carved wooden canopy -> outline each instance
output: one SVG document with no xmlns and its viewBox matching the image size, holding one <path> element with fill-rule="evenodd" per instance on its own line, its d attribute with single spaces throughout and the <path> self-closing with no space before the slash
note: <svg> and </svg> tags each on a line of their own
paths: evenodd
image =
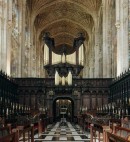
<svg viewBox="0 0 130 142">
<path fill-rule="evenodd" d="M 43 33 L 48 32 L 50 32 L 51 36 L 55 39 L 55 46 L 56 46 L 55 50 L 59 51 L 61 50 L 57 50 L 63 45 L 67 45 L 71 52 L 71 48 L 73 45 L 73 39 L 77 37 L 78 33 L 84 33 L 86 41 L 87 40 L 88 40 L 92 31 L 92 28 L 94 24 L 94 20 L 97 15 L 97 12 L 101 4 L 101 0 L 28 0 L 28 4 L 34 18 L 34 22 L 36 29 L 39 34 L 39 38 Z"/>
<path fill-rule="evenodd" d="M 44 67 L 47 71 L 49 76 L 54 77 L 55 75 L 55 71 L 57 70 L 61 78 L 63 76 L 67 77 L 69 72 L 69 70 L 70 70 L 73 76 L 74 77 L 78 76 L 81 71 L 83 68 L 83 66 L 81 65 L 75 65 L 68 63 L 58 63 L 60 64 L 55 64 L 51 65 L 49 64 L 44 66 Z"/>
</svg>

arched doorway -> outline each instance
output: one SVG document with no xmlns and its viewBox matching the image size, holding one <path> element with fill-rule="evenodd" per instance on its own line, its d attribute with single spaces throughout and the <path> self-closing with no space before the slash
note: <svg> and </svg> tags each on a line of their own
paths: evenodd
<svg viewBox="0 0 130 142">
<path fill-rule="evenodd" d="M 73 121 L 74 115 L 74 102 L 71 98 L 67 97 L 57 97 L 53 102 L 53 115 L 54 121 L 60 121 L 62 117 L 63 118 L 66 118 L 67 121 Z"/>
</svg>

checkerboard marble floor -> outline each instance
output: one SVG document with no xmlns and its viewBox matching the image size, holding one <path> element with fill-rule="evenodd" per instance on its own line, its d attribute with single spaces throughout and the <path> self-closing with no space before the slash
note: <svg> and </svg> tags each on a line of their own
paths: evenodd
<svg viewBox="0 0 130 142">
<path fill-rule="evenodd" d="M 69 122 L 64 122 L 62 123 L 58 122 L 55 124 L 51 125 L 50 124 L 47 128 L 46 132 L 43 133 L 39 136 L 41 137 L 35 136 L 35 142 L 45 142 L 43 141 L 48 142 L 59 141 L 63 142 L 65 141 L 69 142 L 73 141 L 82 142 L 90 142 L 90 133 L 84 132 L 83 134 L 83 132 L 79 126 L 78 125 L 74 125 Z"/>
</svg>

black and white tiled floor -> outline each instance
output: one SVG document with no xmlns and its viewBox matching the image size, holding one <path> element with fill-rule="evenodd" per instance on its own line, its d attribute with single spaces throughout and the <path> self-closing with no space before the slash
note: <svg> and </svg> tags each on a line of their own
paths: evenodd
<svg viewBox="0 0 130 142">
<path fill-rule="evenodd" d="M 48 142 L 59 141 L 63 142 L 65 141 L 69 142 L 73 141 L 82 142 L 90 142 L 90 134 L 86 132 L 84 134 L 81 129 L 78 125 L 73 125 L 69 122 L 66 122 L 62 123 L 58 122 L 54 125 L 49 125 L 46 132 L 42 133 L 40 136 L 40 137 L 35 136 L 35 140 L 33 141 L 38 142 L 45 142 L 43 141 Z"/>
</svg>

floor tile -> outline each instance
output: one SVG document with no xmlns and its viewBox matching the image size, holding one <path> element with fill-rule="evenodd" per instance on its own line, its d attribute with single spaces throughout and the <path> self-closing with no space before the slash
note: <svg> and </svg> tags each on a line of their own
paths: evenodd
<svg viewBox="0 0 130 142">
<path fill-rule="evenodd" d="M 80 126 L 72 124 L 69 122 L 63 123 L 57 122 L 56 124 L 50 125 L 46 128 L 48 128 L 46 132 L 42 133 L 41 136 L 35 138 L 35 142 L 54 142 L 52 141 L 66 142 L 64 141 L 70 142 L 74 141 L 81 142 L 90 142 L 90 132 L 87 132 L 83 133 L 80 128 Z"/>
</svg>

